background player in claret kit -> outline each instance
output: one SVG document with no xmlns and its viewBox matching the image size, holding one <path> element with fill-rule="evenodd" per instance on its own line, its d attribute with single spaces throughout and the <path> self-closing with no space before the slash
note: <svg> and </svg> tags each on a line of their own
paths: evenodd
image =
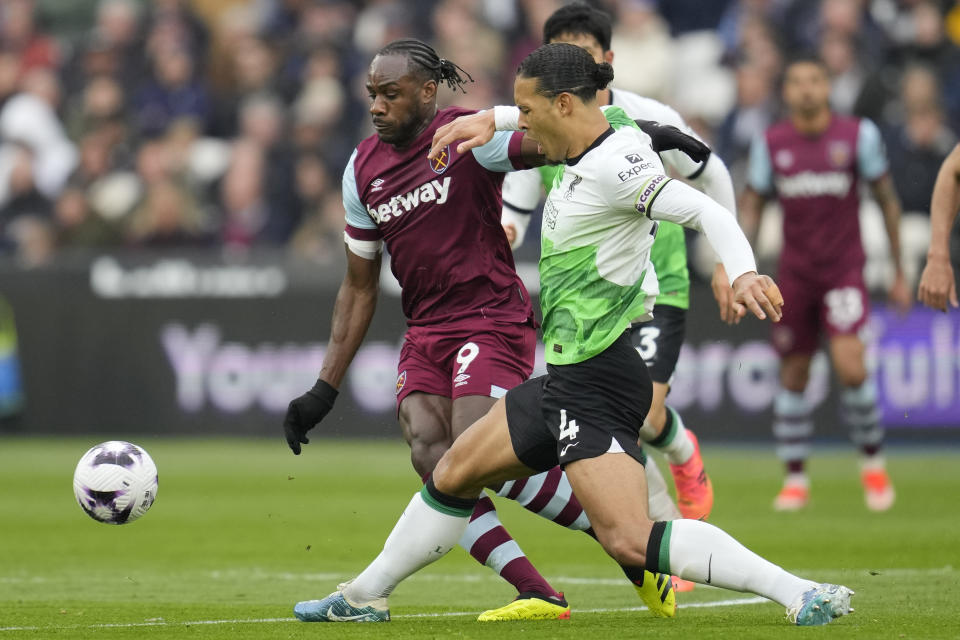
<svg viewBox="0 0 960 640">
<path fill-rule="evenodd" d="M 740 217 L 749 237 L 755 237 L 766 198 L 775 194 L 783 209 L 783 248 L 779 261 L 778 280 L 786 300 L 783 322 L 773 328 L 773 344 L 781 356 L 781 386 L 774 403 L 774 430 L 778 455 L 786 464 L 786 479 L 773 505 L 779 510 L 796 510 L 808 505 L 809 484 L 805 469 L 813 431 L 811 409 L 804 397 L 812 358 L 822 332 L 827 334 L 831 362 L 842 387 L 840 398 L 843 416 L 849 425 L 851 437 L 862 453 L 861 475 L 867 506 L 873 510 L 886 510 L 894 503 L 894 491 L 881 454 L 884 433 L 879 421 L 875 384 L 866 368 L 863 342 L 859 333 L 868 320 L 869 301 L 863 278 L 865 257 L 859 227 L 859 181 L 866 180 L 883 214 L 895 271 L 889 299 L 902 310 L 910 306 L 910 296 L 900 264 L 899 227 L 901 208 L 888 171 L 887 160 L 878 128 L 868 119 L 839 116 L 829 108 L 830 84 L 826 68 L 817 58 L 798 58 L 786 67 L 782 94 L 790 115 L 755 139 L 749 156 L 748 185 L 741 200 Z"/>
<path fill-rule="evenodd" d="M 645 444 L 663 453 L 668 459 L 676 487 L 679 510 L 684 518 L 704 519 L 709 515 L 713 502 L 713 488 L 705 470 L 696 436 L 686 428 L 678 412 L 665 403 L 684 337 L 690 287 L 684 232 L 680 226 L 666 221 L 660 225 L 651 255 L 660 289 L 652 320 L 635 324 L 630 330 L 634 345 L 647 363 L 653 382 L 653 402 L 640 434 Z M 543 43 L 564 42 L 581 46 L 592 55 L 595 61 L 612 63 L 614 54 L 610 49 L 612 22 L 610 15 L 581 1 L 559 8 L 546 21 L 543 32 Z M 543 189 L 550 190 L 557 171 L 555 166 L 545 166 L 540 169 L 510 173 L 505 177 L 503 191 L 503 223 L 514 249 L 522 243 L 533 211 L 539 203 Z M 735 193 L 728 170 L 720 157 L 711 154 L 705 162 L 695 163 L 682 153 L 662 157 L 670 172 L 685 178 L 729 211 L 735 211 Z M 689 135 L 695 135 L 675 110 L 659 102 L 624 90 L 607 88 L 598 93 L 598 104 L 619 106 L 632 118 L 676 127 Z M 724 282 L 723 292 L 729 289 L 728 282 Z"/>
<path fill-rule="evenodd" d="M 646 279 L 657 220 L 670 220 L 703 231 L 733 279 L 736 300 L 758 317 L 779 321 L 779 295 L 771 279 L 757 274 L 750 247 L 730 212 L 690 187 L 666 177 L 649 138 L 616 106 L 614 127 L 597 104 L 596 94 L 614 75 L 609 63 L 598 64 L 579 46 L 557 43 L 542 46 L 520 63 L 514 94 L 519 110 L 503 107 L 462 118 L 438 130 L 430 154 L 461 138 L 460 152 L 494 137 L 494 127 L 523 127 L 542 147 L 547 159 L 565 164 L 546 203 L 540 264 L 541 301 L 548 373 L 512 389 L 451 445 L 420 492 L 414 495 L 378 556 L 361 574 L 324 599 L 299 602 L 293 610 L 302 621 L 330 622 L 390 620 L 387 599 L 399 582 L 445 554 L 460 538 L 483 487 L 562 464 L 606 551 L 623 566 L 679 573 L 683 578 L 763 595 L 787 606 L 789 617 L 799 625 L 823 624 L 849 612 L 849 588 L 803 580 L 749 551 L 722 530 L 700 520 L 652 521 L 648 515 L 644 455 L 637 437 L 651 399 L 652 387 L 645 363 L 633 347 L 626 331 L 632 319 L 650 314 L 657 286 Z M 635 163 L 644 168 L 624 181 L 617 176 Z"/>
<path fill-rule="evenodd" d="M 945 160 L 939 170 L 931 201 L 931 238 L 927 258 L 927 263 L 922 273 L 918 289 L 918 299 L 931 308 L 947 311 L 949 306 L 955 308 L 959 307 L 956 289 L 956 279 L 953 263 L 960 263 L 960 228 L 956 224 L 957 215 L 960 208 L 960 145 L 957 145 Z"/>
<path fill-rule="evenodd" d="M 330 412 L 345 372 L 367 332 L 377 299 L 382 245 L 390 251 L 392 271 L 402 287 L 402 305 L 408 324 L 398 366 L 397 395 L 399 421 L 418 475 L 426 477 L 456 437 L 483 414 L 509 389 L 527 379 L 533 369 L 536 334 L 530 299 L 514 268 L 513 258 L 499 221 L 502 172 L 525 165 L 522 159 L 539 157 L 534 143 L 523 143 L 521 133 L 503 132 L 487 145 L 462 155 L 446 148 L 432 161 L 426 157 L 435 128 L 469 111 L 453 107 L 437 111 L 436 92 L 440 81 L 459 88 L 464 82 L 457 67 L 420 41 L 405 39 L 386 45 L 372 61 L 367 82 L 376 134 L 358 144 L 343 175 L 348 267 L 334 309 L 329 345 L 316 386 L 290 403 L 284 425 L 288 444 L 298 455 L 307 432 Z M 482 619 L 557 618 L 570 614 L 567 603 L 536 570 L 500 523 L 491 499 L 481 499 L 462 543 L 475 559 L 492 567 L 518 590 L 518 599 L 502 608 L 485 613 Z M 560 523 L 582 529 L 590 525 L 558 468 L 552 485 L 537 492 L 538 500 L 527 506 Z M 641 582 L 640 594 L 656 614 L 672 615 L 675 606 L 672 589 L 653 577 Z"/>
</svg>

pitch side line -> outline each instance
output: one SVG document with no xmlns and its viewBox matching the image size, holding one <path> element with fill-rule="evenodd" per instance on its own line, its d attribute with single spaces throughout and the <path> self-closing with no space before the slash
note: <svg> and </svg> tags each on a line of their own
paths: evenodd
<svg viewBox="0 0 960 640">
<path fill-rule="evenodd" d="M 36 631 L 43 630 L 62 631 L 74 629 L 99 629 L 153 627 L 185 627 L 195 625 L 251 624 L 297 622 L 296 618 L 259 618 L 257 619 L 240 619 L 206 620 L 178 622 L 155 621 L 136 623 L 108 623 L 89 625 L 49 626 L 22 626 L 0 627 L 0 631 Z M 688 603 L 679 606 L 680 609 L 722 607 L 759 604 L 769 602 L 766 598 L 756 596 L 748 598 L 732 599 L 707 602 Z M 404 614 L 392 616 L 394 620 L 478 616 L 480 611 L 458 611 L 432 613 Z M 636 607 L 573 609 L 573 612 L 581 614 L 594 613 L 612 613 L 646 611 L 647 607 Z"/>
</svg>

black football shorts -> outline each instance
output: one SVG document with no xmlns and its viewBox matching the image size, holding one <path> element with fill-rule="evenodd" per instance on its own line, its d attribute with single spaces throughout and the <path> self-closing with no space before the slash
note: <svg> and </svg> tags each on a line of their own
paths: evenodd
<svg viewBox="0 0 960 640">
<path fill-rule="evenodd" d="M 583 362 L 567 365 L 548 365 L 546 375 L 531 379 L 506 393 L 507 419 L 514 451 L 521 462 L 539 472 L 580 459 L 596 457 L 609 452 L 625 452 L 644 465 L 646 460 L 637 436 L 651 403 L 652 386 L 646 365 L 632 345 L 629 334 L 625 332 L 605 351 Z"/>
</svg>

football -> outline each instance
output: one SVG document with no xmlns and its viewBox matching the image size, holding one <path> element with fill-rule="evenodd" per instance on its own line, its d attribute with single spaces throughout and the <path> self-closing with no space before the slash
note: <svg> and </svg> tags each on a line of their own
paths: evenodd
<svg viewBox="0 0 960 640">
<path fill-rule="evenodd" d="M 126 524 L 138 519 L 149 509 L 155 500 L 158 488 L 158 475 L 155 463 L 144 449 L 132 443 L 121 441 L 109 441 L 94 446 L 83 455 L 76 468 L 74 476 L 74 489 L 76 500 L 84 511 L 93 519 L 106 524 Z"/>
</svg>

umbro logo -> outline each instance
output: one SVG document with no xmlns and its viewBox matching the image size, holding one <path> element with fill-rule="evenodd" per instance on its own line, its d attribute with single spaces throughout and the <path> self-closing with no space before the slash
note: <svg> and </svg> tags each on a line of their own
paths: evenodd
<svg viewBox="0 0 960 640">
<path fill-rule="evenodd" d="M 371 191 L 378 191 L 382 190 L 385 180 L 381 178 L 378 178 L 370 183 Z"/>
</svg>

